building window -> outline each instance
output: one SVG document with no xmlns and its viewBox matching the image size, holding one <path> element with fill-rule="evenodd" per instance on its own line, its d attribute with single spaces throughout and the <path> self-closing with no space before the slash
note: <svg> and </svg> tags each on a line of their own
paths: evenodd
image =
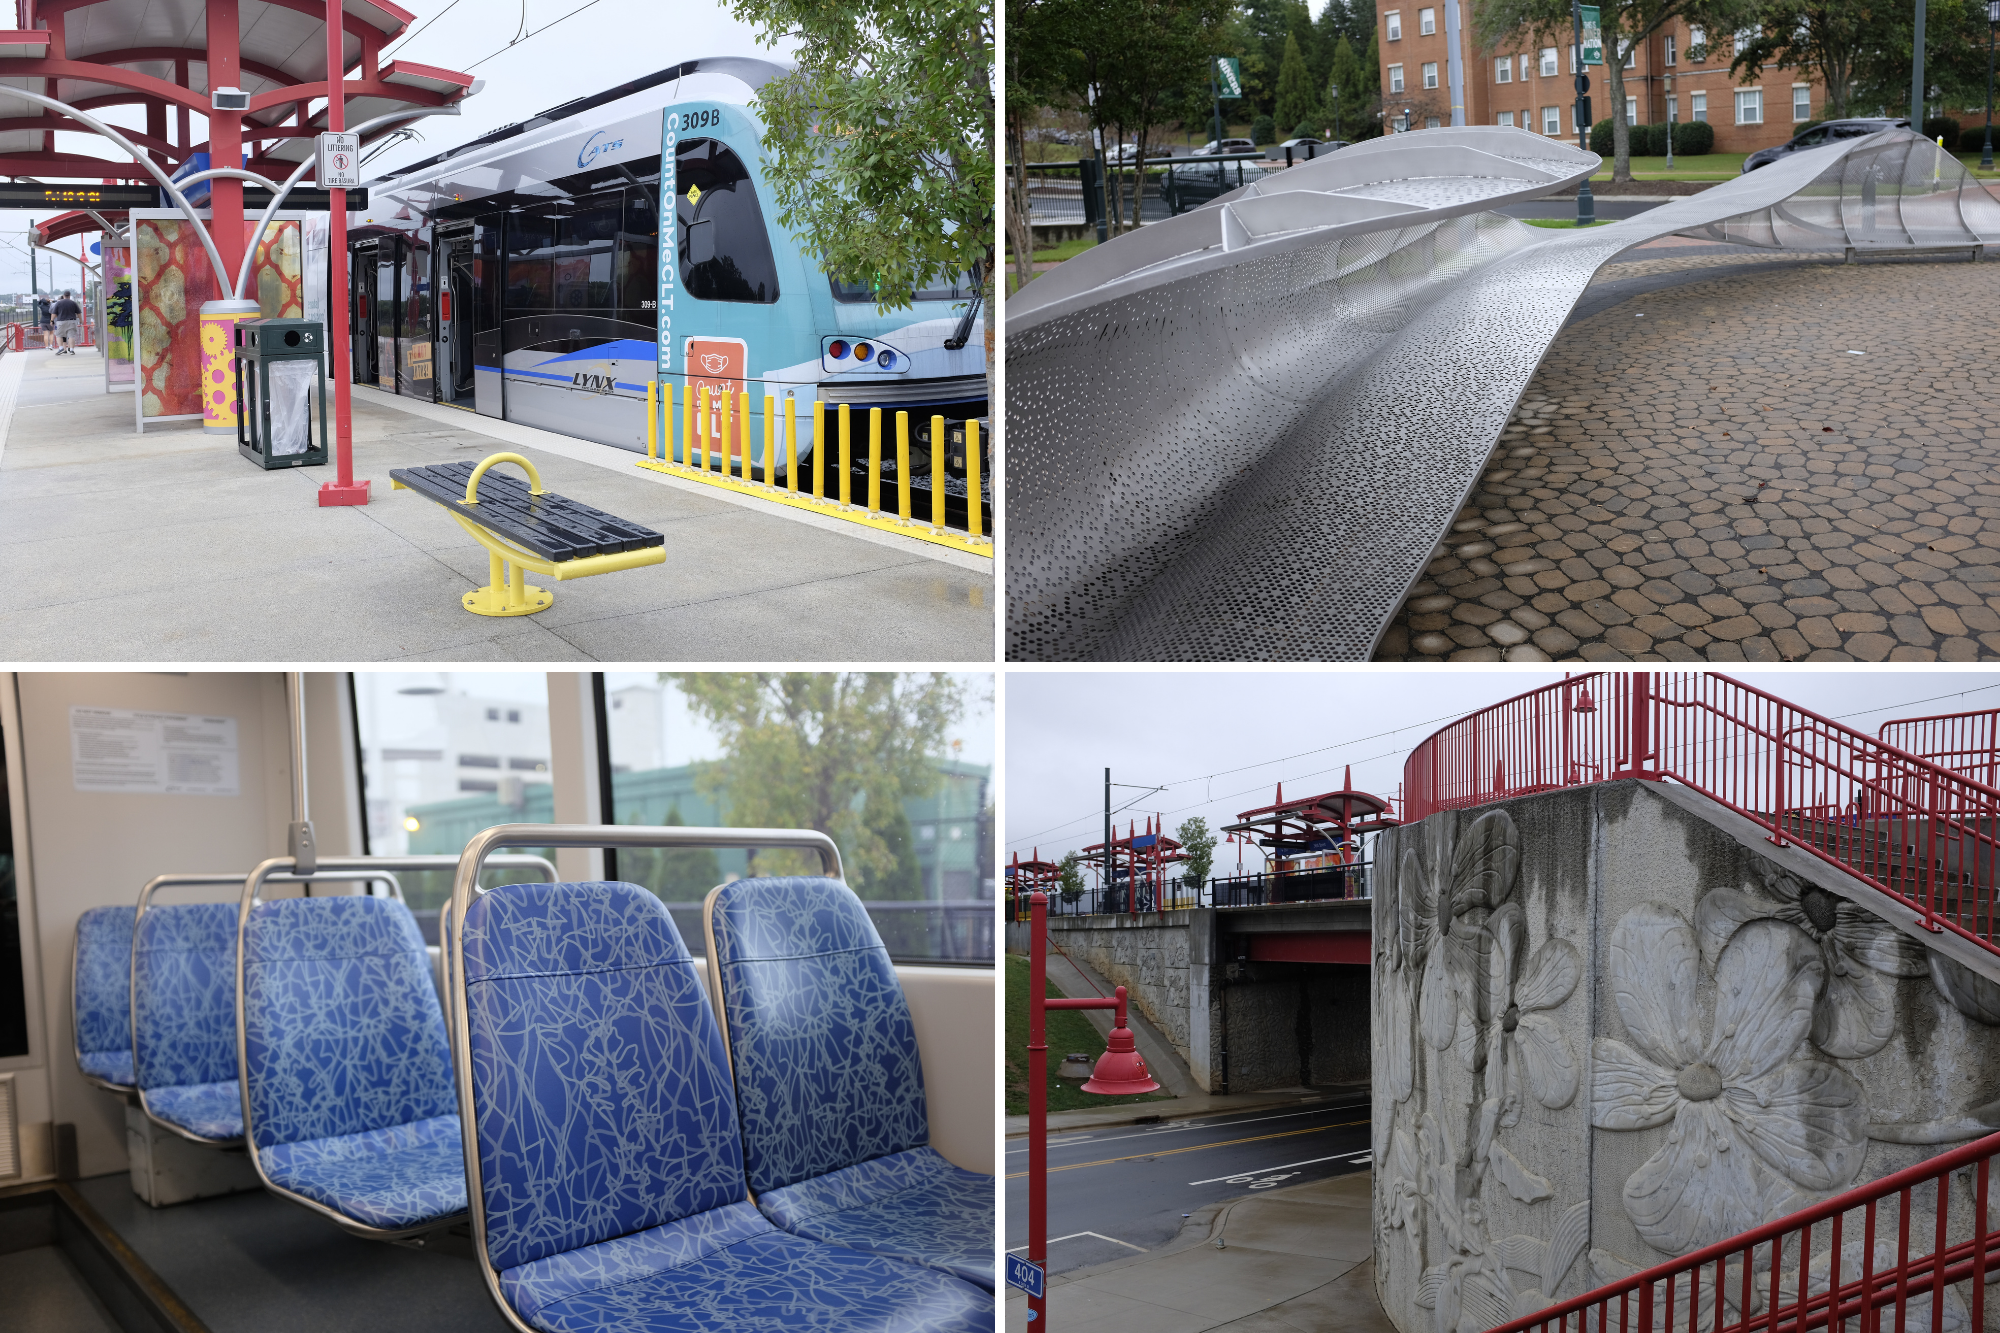
<svg viewBox="0 0 2000 1333">
<path fill-rule="evenodd" d="M 508 758 L 507 763 L 507 768 L 512 771 L 544 773 L 549 772 L 547 760 L 530 758 Z"/>
<path fill-rule="evenodd" d="M 1628 126 L 1638 124 L 1637 101 L 1636 97 L 1627 97 L 1625 105 L 1626 119 Z"/>
<path fill-rule="evenodd" d="M 521 712 L 516 709 L 511 709 L 507 711 L 507 721 L 511 724 L 519 724 L 521 720 Z"/>
<path fill-rule="evenodd" d="M 498 791 L 498 781 L 488 779 L 460 779 L 458 783 L 458 790 L 462 793 L 492 793 Z"/>
<path fill-rule="evenodd" d="M 1741 55 L 1744 49 L 1755 40 L 1756 31 L 1753 27 L 1737 30 L 1734 35 L 1732 55 Z"/>
<path fill-rule="evenodd" d="M 1438 66 L 1436 62 L 1424 62 L 1421 67 L 1424 89 L 1434 89 L 1438 87 Z"/>
<path fill-rule="evenodd" d="M 1401 39 L 1400 11 L 1389 11 L 1386 16 L 1387 32 L 1387 41 L 1397 41 Z"/>
<path fill-rule="evenodd" d="M 444 756 L 443 751 L 435 749 L 421 749 L 388 747 L 380 753 L 384 762 L 412 761 L 423 762 L 441 762 Z"/>
<path fill-rule="evenodd" d="M 1510 112 L 1502 112 L 1497 114 L 1496 124 L 1503 127 L 1514 127 L 1515 123 L 1515 113 Z"/>
<path fill-rule="evenodd" d="M 1703 92 L 1695 92 L 1691 94 L 1690 107 L 1690 120 L 1694 122 L 1707 122 L 1707 94 Z"/>
<path fill-rule="evenodd" d="M 489 708 L 485 710 L 486 721 L 498 721 L 500 716 L 500 710 L 497 708 Z"/>
<path fill-rule="evenodd" d="M 1432 116 L 1426 118 L 1425 127 L 1431 129 L 1440 128 L 1441 124 L 1439 117 Z"/>
<path fill-rule="evenodd" d="M 1667 118 L 1670 123 L 1677 121 L 1678 117 L 1678 100 L 1677 95 L 1669 95 L 1666 99 L 1666 106 Z"/>
<path fill-rule="evenodd" d="M 458 758 L 458 766 L 462 768 L 489 768 L 496 769 L 501 766 L 501 759 L 497 756 L 461 753 Z"/>
<path fill-rule="evenodd" d="M 1552 137 L 1560 137 L 1560 108 L 1552 106 L 1542 108 L 1542 132 L 1546 135 Z"/>
<path fill-rule="evenodd" d="M 1436 30 L 1435 17 L 1435 10 L 1431 8 L 1423 8 L 1419 10 L 1420 35 L 1434 35 Z"/>
<path fill-rule="evenodd" d="M 1736 123 L 1740 125 L 1749 124 L 1762 124 L 1763 117 L 1762 88 L 1740 89 L 1736 93 Z"/>
<path fill-rule="evenodd" d="M 1403 65 L 1399 64 L 1389 65 L 1389 92 L 1394 93 L 1400 93 L 1404 91 Z"/>
<path fill-rule="evenodd" d="M 1664 66 L 1671 67 L 1676 64 L 1676 38 L 1670 34 L 1664 38 Z"/>
<path fill-rule="evenodd" d="M 1626 48 L 1623 64 L 1624 69 L 1636 69 L 1636 42 L 1634 44 Z"/>
<path fill-rule="evenodd" d="M 1531 57 L 1524 52 L 1520 57 L 1520 81 L 1527 82 L 1530 76 L 1530 65 Z"/>
<path fill-rule="evenodd" d="M 1558 75 L 1557 60 L 1557 49 L 1553 47 L 1541 48 L 1539 74 L 1544 77 L 1552 77 Z"/>
<path fill-rule="evenodd" d="M 1701 27 L 1695 26 L 1690 28 L 1689 41 L 1689 60 L 1694 63 L 1702 63 L 1706 57 L 1706 49 L 1705 30 Z"/>
<path fill-rule="evenodd" d="M 1511 82 L 1512 68 L 1512 57 L 1503 57 L 1496 60 L 1495 71 L 1495 82 L 1503 84 Z"/>
<path fill-rule="evenodd" d="M 1809 85 L 1794 85 L 1792 90 L 1793 112 L 1792 119 L 1796 122 L 1802 122 L 1811 119 Z"/>
</svg>

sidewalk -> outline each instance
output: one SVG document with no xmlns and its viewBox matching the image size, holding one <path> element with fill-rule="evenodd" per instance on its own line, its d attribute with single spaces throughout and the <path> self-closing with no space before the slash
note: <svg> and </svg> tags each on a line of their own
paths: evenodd
<svg viewBox="0 0 2000 1333">
<path fill-rule="evenodd" d="M 131 395 L 102 393 L 100 359 L 29 351 L 0 357 L 0 552 L 10 571 L 0 595 L 0 637 L 18 661 L 454 660 L 458 661 L 991 660 L 995 611 L 992 561 L 751 501 L 634 467 L 637 454 L 435 405 L 406 403 L 360 385 L 353 392 L 355 476 L 373 481 L 367 506 L 320 509 L 315 492 L 333 466 L 264 472 L 238 455 L 234 442 L 183 422 L 134 431 Z M 487 580 L 487 554 L 437 505 L 390 487 L 390 469 L 513 451 L 533 459 L 547 488 L 664 533 L 666 563 L 550 586 L 556 603 L 538 616 L 496 620 L 467 613 L 460 595 Z"/>
<path fill-rule="evenodd" d="M 1214 1205 L 1193 1215 L 1172 1244 L 1159 1250 L 1049 1280 L 1048 1322 L 1062 1333 L 1196 1333 L 1225 1329 L 1237 1333 L 1324 1333 L 1396 1333 L 1376 1296 L 1373 1287 L 1371 1173 L 1363 1172 Z M 1011 1288 L 1006 1291 L 1006 1330 L 1017 1333 L 1029 1330 L 1025 1294 Z"/>
</svg>

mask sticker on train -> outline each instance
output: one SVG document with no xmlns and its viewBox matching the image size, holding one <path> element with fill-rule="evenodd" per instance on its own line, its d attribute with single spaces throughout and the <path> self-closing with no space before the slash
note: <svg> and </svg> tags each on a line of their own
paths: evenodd
<svg viewBox="0 0 2000 1333">
<path fill-rule="evenodd" d="M 747 344 L 744 339 L 692 336 L 686 339 L 684 349 L 688 393 L 696 400 L 703 389 L 711 390 L 711 431 L 719 429 L 721 410 L 716 396 L 724 393 L 739 394 L 746 388 L 747 370 Z"/>
</svg>

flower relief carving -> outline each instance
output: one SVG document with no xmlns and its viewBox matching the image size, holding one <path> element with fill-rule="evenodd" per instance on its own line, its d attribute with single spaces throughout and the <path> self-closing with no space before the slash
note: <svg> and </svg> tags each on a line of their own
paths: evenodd
<svg viewBox="0 0 2000 1333">
<path fill-rule="evenodd" d="M 1668 1255 L 1684 1254 L 1762 1224 L 1805 1204 L 1800 1192 L 1828 1194 L 1851 1185 L 1865 1154 L 1868 1125 L 1862 1086 L 1837 1066 L 1797 1052 L 1815 1026 L 1829 971 L 1827 938 L 1840 950 L 1837 913 L 1818 937 L 1769 913 L 1739 924 L 1714 951 L 1712 1020 L 1702 1020 L 1703 954 L 1694 930 L 1678 912 L 1656 903 L 1629 910 L 1612 933 L 1609 956 L 1613 999 L 1631 1043 L 1601 1036 L 1594 1041 L 1592 1124 L 1618 1132 L 1672 1125 L 1664 1143 L 1624 1184 L 1625 1210 L 1645 1242 Z M 1857 1030 L 1836 1018 L 1824 1029 L 1834 1041 Z M 1727 918 L 1719 911 L 1703 918 L 1711 925 Z"/>
<path fill-rule="evenodd" d="M 1723 948 L 1741 927 L 1755 920 L 1778 920 L 1795 927 L 1816 945 L 1823 965 L 1821 985 L 1812 1008 L 1811 1039 L 1826 1054 L 1840 1058 L 1862 1058 L 1884 1049 L 1894 1031 L 1894 979 L 1928 975 L 1927 949 L 1875 914 L 1814 884 L 1805 883 L 1762 858 L 1754 865 L 1769 897 L 1724 887 L 1709 891 L 1697 908 L 1695 919 L 1704 957 L 1713 968 Z"/>
</svg>

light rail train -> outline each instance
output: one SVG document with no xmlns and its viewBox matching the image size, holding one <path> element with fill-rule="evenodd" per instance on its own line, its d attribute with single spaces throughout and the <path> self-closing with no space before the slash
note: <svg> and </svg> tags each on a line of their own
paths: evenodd
<svg viewBox="0 0 2000 1333">
<path fill-rule="evenodd" d="M 896 1329 L 991 1333 L 996 1320 L 994 964 L 990 858 L 950 860 L 943 846 L 987 835 L 982 795 L 923 797 L 935 847 L 912 873 L 933 896 L 885 903 L 852 891 L 835 840 L 811 829 L 717 828 L 688 767 L 666 768 L 663 686 L 590 673 L 52 673 L 0 674 L 0 1327 L 49 1332 L 299 1330 Z"/>
<path fill-rule="evenodd" d="M 647 450 L 648 382 L 666 385 L 682 405 L 689 391 L 747 393 L 760 419 L 767 394 L 809 422 L 812 401 L 907 412 L 926 430 L 932 414 L 960 420 L 986 412 L 984 314 L 970 278 L 921 291 L 911 308 L 880 315 L 867 289 L 831 281 L 778 218 L 753 97 L 782 67 L 752 58 L 693 60 L 507 126 L 371 183 L 369 208 L 350 218 L 350 318 L 355 381 L 642 453 Z M 662 267 L 661 234 L 672 252 Z"/>
</svg>

